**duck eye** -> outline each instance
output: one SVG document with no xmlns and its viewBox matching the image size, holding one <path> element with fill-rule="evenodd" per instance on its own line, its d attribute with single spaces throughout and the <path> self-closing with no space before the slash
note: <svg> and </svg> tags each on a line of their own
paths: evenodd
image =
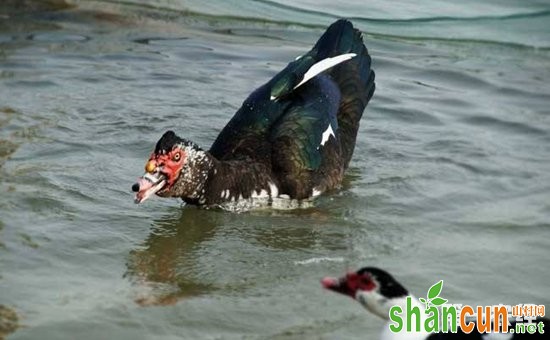
<svg viewBox="0 0 550 340">
<path fill-rule="evenodd" d="M 172 161 L 178 162 L 180 160 L 181 156 L 179 152 L 175 154 L 174 155 L 172 159 L 174 160 Z"/>
</svg>

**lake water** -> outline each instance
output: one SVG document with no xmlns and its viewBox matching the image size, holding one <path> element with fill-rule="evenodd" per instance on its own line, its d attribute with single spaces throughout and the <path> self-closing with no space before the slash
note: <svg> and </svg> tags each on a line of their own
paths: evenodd
<svg viewBox="0 0 550 340">
<path fill-rule="evenodd" d="M 549 303 L 550 210 L 550 5 L 547 0 L 503 1 L 407 1 L 219 0 L 79 1 L 72 7 L 52 0 L 47 3 L 29 3 L 21 9 L 14 0 L 0 6 L 0 303 L 18 312 L 21 327 L 8 339 L 376 339 L 383 323 L 351 300 L 321 289 L 319 278 L 367 265 L 386 268 L 416 295 L 425 295 L 429 286 L 441 279 L 446 280 L 442 295 L 451 302 L 473 304 Z M 157 198 L 135 206 L 130 189 L 159 137 L 169 128 L 207 148 L 248 94 L 313 45 L 326 26 L 339 17 L 349 17 L 364 33 L 377 77 L 377 90 L 362 120 L 355 152 L 342 191 L 319 199 L 314 208 L 295 211 L 266 211 L 237 214 L 182 207 L 178 200 Z"/>
</svg>

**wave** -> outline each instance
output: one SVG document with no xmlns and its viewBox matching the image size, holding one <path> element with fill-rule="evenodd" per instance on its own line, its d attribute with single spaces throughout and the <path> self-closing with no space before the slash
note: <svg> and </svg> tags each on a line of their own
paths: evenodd
<svg viewBox="0 0 550 340">
<path fill-rule="evenodd" d="M 361 21 L 377 23 L 389 23 L 393 24 L 398 23 L 410 23 L 452 21 L 475 21 L 498 20 L 503 20 L 531 18 L 550 16 L 550 10 L 537 11 L 495 16 L 487 15 L 467 17 L 439 16 L 430 17 L 408 18 L 397 19 L 387 18 L 351 17 L 346 18 L 353 21 Z M 324 12 L 287 5 L 268 0 L 251 0 L 252 2 L 256 2 L 266 4 L 270 6 L 290 11 L 327 17 L 327 18 L 336 19 L 340 18 L 339 16 Z"/>
<path fill-rule="evenodd" d="M 335 262 L 342 263 L 346 260 L 342 257 L 314 257 L 309 259 L 294 261 L 295 266 L 296 265 L 304 265 L 317 264 L 323 262 Z"/>
<path fill-rule="evenodd" d="M 545 23 L 550 19 L 550 9 L 529 12 L 500 15 L 488 15 L 464 17 L 441 16 L 395 19 L 391 18 L 348 17 L 357 27 L 373 37 L 384 40 L 398 40 L 415 43 L 422 41 L 446 43 L 502 45 L 508 47 L 534 49 L 541 51 L 550 50 L 550 44 Z M 282 4 L 269 0 L 249 0 L 260 5 L 240 12 L 230 6 L 217 11 L 209 10 L 196 5 L 186 8 L 182 6 L 171 7 L 168 3 L 139 2 L 131 0 L 91 0 L 85 5 L 88 10 L 94 8 L 98 11 L 105 11 L 105 4 L 110 4 L 119 15 L 131 15 L 127 9 L 135 11 L 140 16 L 169 21 L 185 20 L 185 23 L 199 29 L 211 30 L 215 27 L 220 32 L 220 25 L 231 26 L 232 29 L 236 28 L 261 31 L 278 29 L 296 31 L 301 29 L 320 31 L 340 16 L 334 14 Z"/>
</svg>

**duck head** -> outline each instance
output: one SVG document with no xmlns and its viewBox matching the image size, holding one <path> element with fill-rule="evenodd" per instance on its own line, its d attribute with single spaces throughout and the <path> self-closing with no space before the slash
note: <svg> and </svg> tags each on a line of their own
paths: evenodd
<svg viewBox="0 0 550 340">
<path fill-rule="evenodd" d="M 401 305 L 409 294 L 408 291 L 387 272 L 381 269 L 373 267 L 365 267 L 355 272 L 351 272 L 339 278 L 326 277 L 321 280 L 322 285 L 327 289 L 350 297 L 356 300 L 368 310 L 373 313 L 384 319 L 389 319 L 389 312 L 391 307 L 395 305 Z"/>
<path fill-rule="evenodd" d="M 212 165 L 211 159 L 208 153 L 203 150 L 197 145 L 190 141 L 179 137 L 172 131 L 167 131 L 160 139 L 145 166 L 145 174 L 132 186 L 132 190 L 136 192 L 135 203 L 141 203 L 154 194 L 163 197 L 180 197 L 186 201 L 193 200 L 199 200 L 203 197 L 203 193 L 204 184 L 208 177 L 208 173 Z"/>
</svg>

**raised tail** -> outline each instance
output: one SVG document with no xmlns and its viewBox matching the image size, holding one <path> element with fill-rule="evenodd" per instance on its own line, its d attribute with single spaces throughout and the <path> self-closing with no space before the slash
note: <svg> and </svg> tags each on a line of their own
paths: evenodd
<svg viewBox="0 0 550 340">
<path fill-rule="evenodd" d="M 318 41 L 311 52 L 315 52 L 318 60 L 333 57 L 344 54 L 352 53 L 356 56 L 348 61 L 337 65 L 327 72 L 338 85 L 342 96 L 337 118 L 339 126 L 339 136 L 346 168 L 351 158 L 354 150 L 359 123 L 365 109 L 375 90 L 375 74 L 371 67 L 371 58 L 363 42 L 361 32 L 353 27 L 350 21 L 341 19 L 332 24 Z"/>
<path fill-rule="evenodd" d="M 354 150 L 359 123 L 364 110 L 375 90 L 375 75 L 371 67 L 371 59 L 365 46 L 360 31 L 354 28 L 350 21 L 340 19 L 329 26 L 325 32 L 310 51 L 292 62 L 266 85 L 270 92 L 270 100 L 277 100 L 291 94 L 298 88 L 322 72 L 330 75 L 332 79 L 336 82 L 341 93 L 341 100 L 337 115 L 338 125 L 338 136 L 340 140 L 345 167 L 347 167 L 352 156 Z"/>
</svg>

